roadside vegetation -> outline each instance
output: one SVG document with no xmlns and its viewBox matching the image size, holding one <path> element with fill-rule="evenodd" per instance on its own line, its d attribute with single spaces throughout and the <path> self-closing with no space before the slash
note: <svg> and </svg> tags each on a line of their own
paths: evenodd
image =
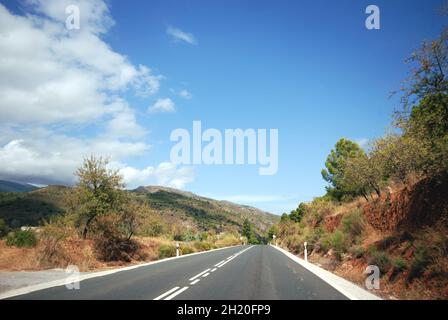
<svg viewBox="0 0 448 320">
<path fill-rule="evenodd" d="M 322 177 L 328 184 L 326 194 L 308 203 L 302 203 L 292 212 L 283 214 L 280 223 L 270 230 L 269 236 L 276 235 L 279 243 L 298 255 L 303 255 L 304 249 L 303 242 L 307 242 L 311 260 L 362 285 L 366 276 L 362 273 L 367 265 L 377 265 L 381 272 L 381 294 L 386 297 L 411 298 L 448 298 L 448 161 L 448 30 L 445 30 L 437 40 L 423 43 L 420 49 L 413 53 L 408 62 L 411 66 L 411 73 L 401 91 L 402 107 L 395 114 L 391 130 L 381 138 L 371 141 L 365 149 L 349 139 L 340 139 L 326 159 Z"/>
<path fill-rule="evenodd" d="M 84 160 L 83 166 L 76 172 L 78 183 L 74 188 L 65 188 L 62 197 L 67 209 L 63 214 L 51 215 L 45 219 L 43 225 L 36 227 L 25 227 L 19 228 L 6 224 L 4 220 L 0 220 L 0 238 L 6 238 L 0 241 L 0 269 L 19 270 L 30 269 L 62 268 L 75 263 L 82 271 L 141 261 L 149 261 L 176 256 L 176 245 L 179 244 L 180 254 L 187 254 L 240 244 L 249 240 L 235 232 L 202 231 L 191 227 L 183 227 L 176 224 L 170 225 L 160 218 L 160 213 L 150 207 L 147 202 L 132 193 L 125 191 L 122 177 L 115 171 L 108 169 L 108 160 L 92 157 Z M 256 239 L 251 222 L 246 220 L 243 228 L 252 241 Z M 23 195 L 5 194 L 2 197 L 13 200 Z"/>
</svg>

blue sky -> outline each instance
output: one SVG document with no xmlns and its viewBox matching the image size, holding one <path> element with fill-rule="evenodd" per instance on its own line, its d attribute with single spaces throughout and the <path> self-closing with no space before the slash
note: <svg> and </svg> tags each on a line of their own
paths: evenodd
<svg viewBox="0 0 448 320">
<path fill-rule="evenodd" d="M 404 61 L 423 40 L 435 38 L 446 24 L 446 18 L 436 13 L 443 1 L 278 1 L 241 0 L 211 1 L 113 1 L 106 1 L 114 25 L 99 36 L 112 50 L 127 58 L 131 64 L 148 66 L 160 85 L 156 92 L 144 96 L 123 90 L 118 93 L 131 107 L 137 123 L 146 133 L 137 139 L 150 146 L 146 151 L 121 157 L 120 161 L 131 167 L 141 169 L 169 161 L 169 153 L 173 143 L 169 141 L 170 132 L 178 127 L 191 130 L 192 120 L 201 120 L 203 128 L 277 128 L 279 132 L 279 170 L 275 176 L 259 176 L 257 166 L 194 166 L 191 170 L 192 177 L 182 187 L 198 194 L 252 205 L 278 214 L 293 209 L 298 203 L 323 194 L 325 185 L 320 175 L 326 156 L 338 139 L 344 137 L 361 142 L 381 136 L 390 124 L 392 111 L 398 106 L 398 98 L 388 99 L 389 93 L 398 88 L 408 72 Z M 39 128 L 50 128 L 59 134 L 87 139 L 99 132 L 95 121 L 67 129 L 56 122 L 40 124 Z M 381 11 L 381 30 L 367 30 L 363 24 L 367 16 L 364 12 L 369 3 L 377 5 Z M 22 16 L 31 9 L 26 2 L 0 1 L 13 14 Z M 175 112 L 148 112 L 149 108 L 159 99 L 169 99 L 174 105 Z M 166 31 L 172 28 L 185 32 L 186 38 L 178 41 Z M 11 128 L 10 136 L 18 141 L 18 133 Z M 191 95 L 187 99 L 179 94 L 183 90 Z M 2 177 L 15 177 L 10 173 Z M 9 140 L 3 140 L 5 147 Z"/>
</svg>

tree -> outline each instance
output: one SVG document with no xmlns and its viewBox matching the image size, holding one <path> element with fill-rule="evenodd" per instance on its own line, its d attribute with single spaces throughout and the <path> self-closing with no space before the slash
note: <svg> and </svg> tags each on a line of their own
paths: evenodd
<svg viewBox="0 0 448 320">
<path fill-rule="evenodd" d="M 410 136 L 388 135 L 375 141 L 371 152 L 371 156 L 374 162 L 381 172 L 385 180 L 391 179 L 401 181 L 402 183 L 406 183 L 408 177 L 411 173 L 419 175 L 422 171 L 423 165 L 427 156 L 427 151 L 424 145 L 418 140 Z"/>
<path fill-rule="evenodd" d="M 340 139 L 336 144 L 334 149 L 332 149 L 326 160 L 325 165 L 326 169 L 323 169 L 321 173 L 324 180 L 330 183 L 330 187 L 327 187 L 327 193 L 340 201 L 345 194 L 350 194 L 350 190 L 346 189 L 343 182 L 346 163 L 349 159 L 363 157 L 366 153 L 360 148 L 358 144 L 346 139 Z"/>
<path fill-rule="evenodd" d="M 383 180 L 383 174 L 381 168 L 377 162 L 376 158 L 372 158 L 370 155 L 364 154 L 358 157 L 348 159 L 345 166 L 344 176 L 342 180 L 342 184 L 345 190 L 354 195 L 362 195 L 368 202 L 368 196 L 373 190 L 379 197 L 381 194 L 381 187 Z"/>
<path fill-rule="evenodd" d="M 448 94 L 435 94 L 424 97 L 419 104 L 413 107 L 410 117 L 405 129 L 405 136 L 413 138 L 417 140 L 426 147 L 428 154 L 424 162 L 423 169 L 426 174 L 434 175 L 444 171 L 446 172 L 448 168 Z"/>
<path fill-rule="evenodd" d="M 276 235 L 277 235 L 278 231 L 278 229 L 275 225 L 271 227 L 268 231 L 268 238 L 269 240 L 273 239 L 273 236 Z"/>
<path fill-rule="evenodd" d="M 402 99 L 404 107 L 403 111 L 400 115 L 406 118 L 409 106 L 430 95 L 444 94 L 448 94 L 448 29 L 445 29 L 439 38 L 429 42 L 424 42 L 421 47 L 411 55 L 407 62 L 411 64 L 411 76 L 406 80 L 402 89 L 403 95 Z"/>
<path fill-rule="evenodd" d="M 79 179 L 78 183 L 75 187 L 71 201 L 71 206 L 77 217 L 78 224 L 82 230 L 82 236 L 85 240 L 87 236 L 92 223 L 99 217 L 112 214 L 121 214 L 124 208 L 127 203 L 127 199 L 123 191 L 124 185 L 122 181 L 122 176 L 116 171 L 107 169 L 108 160 L 92 157 L 85 159 L 83 165 L 76 173 Z"/>
<path fill-rule="evenodd" d="M 242 231 L 242 235 L 248 239 L 250 239 L 250 238 L 252 234 L 252 227 L 250 221 L 246 218 L 243 223 Z"/>
<path fill-rule="evenodd" d="M 297 223 L 299 223 L 302 219 L 305 213 L 306 208 L 306 204 L 304 203 L 300 203 L 298 207 L 290 213 L 289 218 L 293 221 Z"/>
<path fill-rule="evenodd" d="M 281 220 L 279 221 L 284 222 L 286 222 L 290 220 L 290 218 L 288 214 L 287 213 L 283 213 L 281 216 Z"/>
</svg>

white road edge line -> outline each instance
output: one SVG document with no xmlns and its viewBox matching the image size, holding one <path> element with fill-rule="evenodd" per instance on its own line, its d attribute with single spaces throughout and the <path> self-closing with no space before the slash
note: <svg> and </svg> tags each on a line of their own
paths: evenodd
<svg viewBox="0 0 448 320">
<path fill-rule="evenodd" d="M 189 281 L 192 281 L 199 277 L 205 273 L 206 273 L 211 270 L 209 269 L 211 268 L 209 268 L 205 270 L 189 279 Z"/>
<path fill-rule="evenodd" d="M 196 255 L 209 253 L 211 252 L 233 248 L 241 246 L 242 245 L 236 246 L 231 246 L 199 252 L 193 253 L 187 255 L 183 255 L 178 257 L 172 257 L 131 266 L 109 270 L 94 272 L 84 275 L 80 276 L 79 281 L 80 282 L 88 279 L 105 276 L 119 272 L 135 269 L 152 265 L 166 262 Z M 56 280 L 44 283 L 29 286 L 11 290 L 0 294 L 0 300 L 10 298 L 16 296 L 27 294 L 33 292 L 42 290 L 54 287 L 62 286 L 66 285 L 66 279 Z"/>
<path fill-rule="evenodd" d="M 351 282 L 336 275 L 309 262 L 307 262 L 284 249 L 277 246 L 270 245 L 284 254 L 292 260 L 311 272 L 338 291 L 351 300 L 382 300 L 381 298 L 356 285 Z"/>
<path fill-rule="evenodd" d="M 166 292 L 153 299 L 154 300 L 159 300 L 170 294 L 175 291 L 179 289 L 179 287 L 175 287 Z"/>
<path fill-rule="evenodd" d="M 217 270 L 217 268 L 213 268 L 210 272 L 213 272 Z"/>
<path fill-rule="evenodd" d="M 200 280 L 201 279 L 198 279 L 194 280 L 194 281 L 189 284 L 192 285 L 193 285 L 199 282 Z"/>
<path fill-rule="evenodd" d="M 172 294 L 163 300 L 170 300 L 174 298 L 175 297 L 189 288 L 187 285 L 186 287 L 184 287 L 176 292 Z"/>
<path fill-rule="evenodd" d="M 204 277 L 204 278 L 208 276 L 209 275 L 211 274 L 209 273 L 204 274 L 202 277 Z"/>
</svg>

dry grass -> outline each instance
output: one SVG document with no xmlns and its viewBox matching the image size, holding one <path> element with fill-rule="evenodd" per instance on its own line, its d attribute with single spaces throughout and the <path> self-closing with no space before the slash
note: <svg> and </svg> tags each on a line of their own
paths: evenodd
<svg viewBox="0 0 448 320">
<path fill-rule="evenodd" d="M 7 246 L 5 240 L 0 240 L 0 270 L 10 271 L 33 270 L 39 269 L 37 261 L 37 253 L 35 248 L 21 248 L 11 247 Z"/>
</svg>

